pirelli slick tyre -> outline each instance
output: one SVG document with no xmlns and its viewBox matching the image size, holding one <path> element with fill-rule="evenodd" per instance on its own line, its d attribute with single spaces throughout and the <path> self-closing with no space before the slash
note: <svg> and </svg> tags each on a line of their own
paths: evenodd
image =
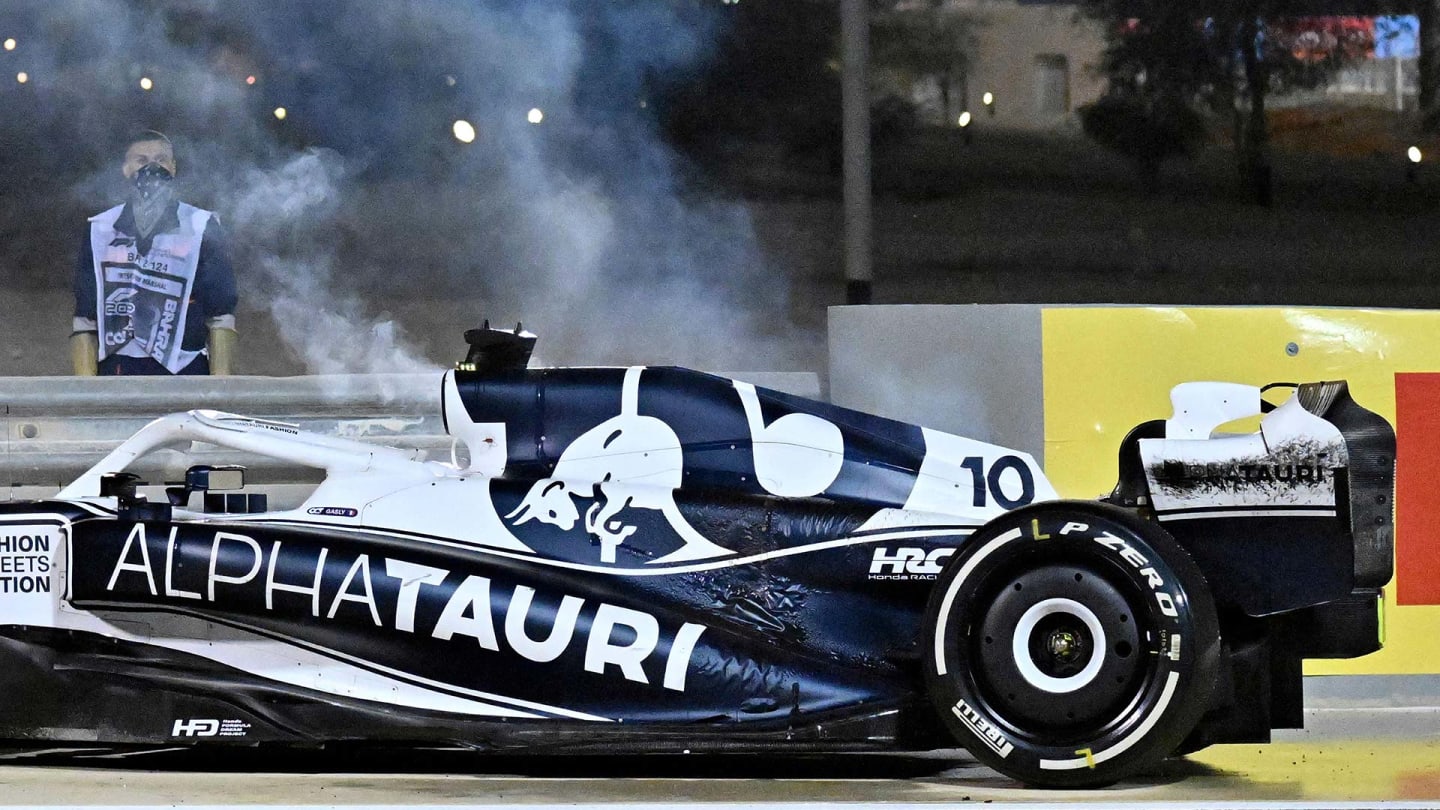
<svg viewBox="0 0 1440 810">
<path fill-rule="evenodd" d="M 1091 502 L 1049 502 L 1008 513 L 979 530 L 946 566 L 931 597 L 922 638 L 925 683 L 929 700 L 955 739 L 986 765 L 1022 782 L 1041 787 L 1081 787 L 1107 784 L 1154 765 L 1176 749 L 1204 714 L 1216 676 L 1220 647 L 1214 603 L 1202 574 L 1185 551 L 1161 528 L 1118 508 Z"/>
</svg>

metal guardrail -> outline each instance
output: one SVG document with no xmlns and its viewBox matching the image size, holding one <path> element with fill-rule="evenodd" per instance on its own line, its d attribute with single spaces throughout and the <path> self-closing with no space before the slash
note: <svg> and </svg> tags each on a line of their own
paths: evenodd
<svg viewBox="0 0 1440 810">
<path fill-rule="evenodd" d="M 205 408 L 285 421 L 314 432 L 424 450 L 433 457 L 449 456 L 450 439 L 445 433 L 439 407 L 440 372 L 428 374 L 344 375 L 279 378 L 264 377 L 78 378 L 0 378 L 0 399 L 5 439 L 0 459 L 0 485 L 11 488 L 58 488 L 73 479 L 154 418 L 173 412 Z M 152 482 L 181 480 L 188 465 L 200 463 L 238 463 L 247 466 L 249 479 L 259 484 L 315 483 L 320 472 L 198 444 L 187 451 L 163 450 L 142 461 L 136 472 Z"/>
<path fill-rule="evenodd" d="M 450 460 L 452 444 L 440 414 L 441 373 L 279 377 L 0 377 L 0 423 L 4 436 L 0 451 L 0 499 L 48 495 L 78 476 L 151 420 L 169 413 L 205 408 L 292 423 L 307 431 L 397 447 L 423 450 L 430 459 Z M 245 464 L 248 482 L 275 487 L 318 483 L 321 472 L 195 442 L 188 450 L 158 450 L 133 469 L 151 483 L 181 480 L 190 464 Z M 798 396 L 820 397 L 819 375 L 805 372 L 721 373 Z"/>
</svg>

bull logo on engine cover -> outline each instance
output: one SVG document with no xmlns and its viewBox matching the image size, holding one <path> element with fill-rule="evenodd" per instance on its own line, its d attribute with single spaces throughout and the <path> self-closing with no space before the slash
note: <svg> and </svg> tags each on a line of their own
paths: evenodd
<svg viewBox="0 0 1440 810">
<path fill-rule="evenodd" d="M 625 513 L 632 508 L 657 511 L 680 538 L 681 547 L 650 562 L 671 563 L 706 559 L 734 553 L 702 536 L 689 523 L 676 505 L 674 491 L 682 485 L 684 464 L 681 442 L 673 429 L 662 420 L 638 413 L 638 393 L 642 367 L 631 367 L 624 373 L 621 412 L 578 436 L 561 454 L 550 478 L 535 482 L 520 504 L 504 517 L 523 539 L 519 527 L 533 520 L 547 524 L 571 533 L 582 517 L 576 499 L 591 501 L 583 514 L 583 530 L 598 541 L 601 563 L 617 563 L 617 549 L 639 529 L 635 519 Z"/>
</svg>

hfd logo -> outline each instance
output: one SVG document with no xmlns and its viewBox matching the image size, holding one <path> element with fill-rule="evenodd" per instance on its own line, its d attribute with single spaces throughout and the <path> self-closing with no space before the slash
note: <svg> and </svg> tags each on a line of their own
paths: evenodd
<svg viewBox="0 0 1440 810">
<path fill-rule="evenodd" d="M 173 725 L 172 736 L 179 737 L 210 737 L 218 735 L 221 727 L 221 722 L 217 719 L 176 719 Z"/>
<path fill-rule="evenodd" d="M 917 548 L 901 548 L 891 551 L 885 548 L 875 548 L 869 572 L 869 580 L 916 580 L 933 581 L 943 569 L 944 561 L 956 550 L 952 548 L 940 548 L 929 551 Z"/>
</svg>

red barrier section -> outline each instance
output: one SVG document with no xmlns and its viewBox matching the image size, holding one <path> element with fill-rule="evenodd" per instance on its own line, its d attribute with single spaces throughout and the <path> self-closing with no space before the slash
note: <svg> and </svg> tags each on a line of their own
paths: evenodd
<svg viewBox="0 0 1440 810">
<path fill-rule="evenodd" d="M 1440 373 L 1396 373 L 1395 377 L 1396 393 L 1397 466 L 1396 495 L 1396 575 L 1397 603 L 1401 605 L 1440 605 L 1440 471 L 1440 379 Z"/>
</svg>

